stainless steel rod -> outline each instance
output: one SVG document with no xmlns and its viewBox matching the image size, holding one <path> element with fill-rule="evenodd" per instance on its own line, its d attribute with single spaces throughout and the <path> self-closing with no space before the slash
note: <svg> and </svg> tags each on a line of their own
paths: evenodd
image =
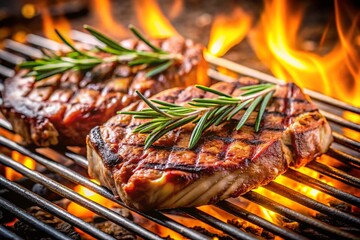
<svg viewBox="0 0 360 240">
<path fill-rule="evenodd" d="M 333 132 L 332 134 L 334 138 L 334 141 L 337 143 L 358 151 L 360 151 L 360 142 L 357 141 L 353 139 L 347 137 L 336 132 Z"/>
<path fill-rule="evenodd" d="M 73 182 L 84 186 L 114 202 L 126 207 L 124 203 L 116 199 L 114 195 L 110 193 L 102 187 L 63 165 L 51 160 L 44 157 L 40 154 L 34 152 L 1 136 L 0 137 L 0 144 L 9 148 L 17 151 L 24 155 L 28 156 L 32 158 L 37 162 L 43 165 L 48 169 Z M 164 215 L 160 213 L 150 213 L 146 214 L 140 211 L 133 209 L 129 209 L 159 224 L 169 228 L 182 234 L 187 237 L 191 238 L 202 239 L 209 239 L 203 235 L 176 222 L 168 218 Z M 152 216 L 156 214 L 156 217 Z"/>
<path fill-rule="evenodd" d="M 47 200 L 37 195 L 23 187 L 11 181 L 0 175 L 0 184 L 6 188 L 20 195 L 30 201 L 39 206 L 46 211 L 75 226 L 94 237 L 98 239 L 103 239 L 105 240 L 116 239 L 111 236 L 99 230 L 90 224 L 75 216 Z"/>
<path fill-rule="evenodd" d="M 206 223 L 228 234 L 236 239 L 250 240 L 254 240 L 258 239 L 258 238 L 248 233 L 244 232 L 239 229 L 216 218 L 196 208 L 187 208 L 181 210 L 183 211 L 189 215 Z"/>
<path fill-rule="evenodd" d="M 360 169 L 360 158 L 355 157 L 349 154 L 343 152 L 339 150 L 332 147 L 330 147 L 328 151 L 327 150 L 326 155 L 330 156 L 344 163 L 352 166 L 353 167 Z"/>
<path fill-rule="evenodd" d="M 226 68 L 237 73 L 275 84 L 284 83 L 284 81 L 276 78 L 268 74 L 266 74 L 256 70 L 222 58 L 218 58 L 209 54 L 207 54 L 205 58 L 209 63 Z M 304 93 L 317 100 L 339 108 L 360 114 L 360 108 L 353 106 L 336 99 L 327 96 L 318 92 L 308 89 L 304 89 Z M 208 74 L 212 77 L 218 77 L 218 72 L 212 69 L 209 69 Z"/>
<path fill-rule="evenodd" d="M 352 234 L 348 233 L 330 225 L 322 222 L 311 217 L 304 215 L 281 204 L 264 196 L 253 191 L 251 191 L 241 196 L 246 199 L 282 215 L 288 218 L 305 224 L 312 228 L 317 230 L 330 236 L 336 239 L 340 238 L 341 239 L 359 239 Z"/>
<path fill-rule="evenodd" d="M 287 239 L 293 239 L 295 240 L 308 239 L 303 236 L 286 228 L 277 225 L 248 211 L 247 210 L 229 202 L 230 201 L 221 201 L 220 203 L 214 204 L 221 209 L 230 213 L 238 217 L 257 225 L 284 238 Z"/>
<path fill-rule="evenodd" d="M 46 224 L 36 218 L 22 209 L 18 208 L 18 207 L 2 197 L 0 197 L 0 208 L 2 208 L 10 212 L 16 216 L 17 218 L 22 220 L 36 228 L 42 231 L 55 239 L 64 240 L 71 240 L 71 238 L 65 235 L 61 232 Z"/>
<path fill-rule="evenodd" d="M 340 170 L 330 166 L 328 166 L 316 161 L 313 161 L 308 164 L 305 166 L 320 173 L 338 180 L 347 184 L 355 187 L 360 188 L 360 179 L 351 175 L 348 174 Z"/>
<path fill-rule="evenodd" d="M 310 208 L 322 213 L 330 216 L 338 220 L 343 221 L 349 224 L 360 228 L 360 219 L 353 216 L 353 215 L 346 213 L 334 208 L 328 206 L 315 200 L 287 187 L 275 182 L 271 182 L 263 187 L 280 195 L 299 203 L 302 205 Z"/>
<path fill-rule="evenodd" d="M 349 193 L 343 191 L 337 188 L 327 184 L 317 179 L 311 177 L 300 172 L 296 171 L 292 169 L 288 169 L 283 175 L 295 181 L 311 187 L 321 191 L 347 203 L 351 204 L 355 206 L 360 207 L 360 198 Z"/>
<path fill-rule="evenodd" d="M 23 240 L 23 238 L 17 235 L 2 225 L 0 225 L 0 237 L 2 237 L 2 239 L 13 240 Z"/>
<path fill-rule="evenodd" d="M 106 208 L 99 204 L 80 195 L 74 191 L 45 176 L 37 172 L 33 171 L 19 163 L 14 161 L 6 156 L 0 153 L 0 162 L 5 165 L 12 168 L 35 182 L 40 183 L 61 196 L 67 198 L 88 209 L 99 215 L 103 216 L 109 220 L 120 225 L 125 228 L 134 233 L 144 238 L 149 239 L 156 239 L 160 240 L 161 238 L 153 233 L 124 217 L 111 210 Z"/>
</svg>

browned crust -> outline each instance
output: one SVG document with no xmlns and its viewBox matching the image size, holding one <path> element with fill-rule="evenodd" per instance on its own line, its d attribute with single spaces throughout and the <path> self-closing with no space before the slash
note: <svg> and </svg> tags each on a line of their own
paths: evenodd
<svg viewBox="0 0 360 240">
<path fill-rule="evenodd" d="M 34 143 L 40 146 L 47 146 L 61 143 L 65 145 L 85 145 L 85 137 L 93 127 L 102 124 L 112 116 L 120 109 L 139 99 L 134 90 L 138 90 L 148 97 L 170 87 L 191 85 L 196 83 L 207 84 L 206 63 L 202 55 L 202 47 L 188 40 L 177 37 L 154 42 L 164 49 L 183 54 L 184 58 L 183 62 L 171 67 L 163 73 L 149 79 L 144 78 L 146 72 L 140 67 L 131 68 L 124 64 L 100 64 L 91 71 L 84 73 L 71 71 L 48 78 L 39 82 L 35 82 L 33 77 L 24 78 L 25 71 L 21 71 L 13 78 L 7 79 L 4 84 L 5 88 L 2 93 L 4 102 L 1 106 L 1 111 L 14 127 L 15 131 L 23 136 L 25 143 Z M 140 49 L 146 49 L 145 45 L 132 40 L 127 40 L 123 42 L 128 46 Z"/>
<path fill-rule="evenodd" d="M 145 135 L 130 133 L 134 127 L 141 123 L 129 116 L 120 115 L 113 118 L 104 125 L 93 129 L 88 138 L 88 146 L 89 172 L 90 176 L 101 178 L 101 183 L 112 188 L 130 206 L 145 210 L 157 208 L 170 208 L 188 206 L 196 206 L 209 203 L 213 203 L 229 197 L 235 197 L 261 185 L 266 184 L 280 174 L 286 171 L 289 166 L 300 167 L 326 151 L 332 140 L 330 127 L 324 118 L 297 86 L 290 84 L 279 87 L 266 111 L 260 133 L 254 133 L 253 126 L 255 117 L 251 116 L 246 126 L 238 131 L 234 130 L 234 123 L 230 122 L 211 128 L 205 133 L 195 150 L 187 149 L 189 134 L 193 128 L 191 124 L 170 133 L 158 141 L 148 150 L 142 149 Z M 191 87 L 184 90 L 179 88 L 168 90 L 153 97 L 177 103 L 186 101 L 193 97 L 204 97 L 203 92 Z M 236 94 L 238 84 L 242 84 L 249 79 L 244 79 L 237 83 L 219 83 L 213 87 L 228 93 Z M 133 110 L 144 108 L 143 103 L 135 103 L 127 108 Z M 105 171 L 106 175 L 98 172 Z"/>
</svg>

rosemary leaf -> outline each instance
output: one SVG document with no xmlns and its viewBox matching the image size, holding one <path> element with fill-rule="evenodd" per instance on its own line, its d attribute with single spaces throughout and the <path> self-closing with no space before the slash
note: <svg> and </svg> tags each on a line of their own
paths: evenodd
<svg viewBox="0 0 360 240">
<path fill-rule="evenodd" d="M 84 25 L 84 29 L 85 29 L 90 32 L 91 36 L 92 35 L 100 41 L 105 44 L 109 47 L 119 51 L 126 52 L 131 52 L 132 50 L 126 48 L 121 46 L 121 45 L 116 42 L 110 38 L 103 34 L 99 32 L 90 26 L 88 25 Z"/>
<path fill-rule="evenodd" d="M 214 123 L 215 126 L 217 126 L 221 124 L 222 123 L 228 119 L 226 118 L 231 111 L 236 107 L 234 106 L 227 106 L 226 105 L 227 109 L 223 111 L 223 115 L 222 113 Z"/>
<path fill-rule="evenodd" d="M 157 47 L 150 43 L 151 42 L 147 40 L 134 26 L 130 24 L 129 27 L 129 28 L 134 34 L 136 36 L 142 41 L 156 52 L 164 53 L 165 52 L 161 49 Z"/>
<path fill-rule="evenodd" d="M 231 98 L 232 98 L 232 96 L 221 92 L 211 88 L 205 86 L 199 85 L 194 85 L 198 88 L 204 91 L 213 93 L 217 95 L 226 97 Z"/>
<path fill-rule="evenodd" d="M 264 99 L 261 104 L 260 107 L 256 120 L 255 127 L 255 132 L 258 132 L 260 127 L 261 120 L 264 113 L 265 109 L 268 104 L 268 103 L 272 97 L 273 93 L 274 92 L 270 92 L 265 95 Z"/>
<path fill-rule="evenodd" d="M 25 76 L 35 76 L 36 82 L 52 75 L 70 70 L 78 71 L 91 69 L 97 65 L 103 63 L 112 63 L 125 62 L 130 66 L 145 65 L 145 68 L 152 67 L 145 76 L 150 77 L 156 75 L 169 68 L 174 62 L 182 59 L 181 54 L 175 54 L 164 51 L 154 46 L 131 25 L 131 30 L 137 38 L 144 42 L 155 51 L 153 52 L 132 49 L 128 49 L 122 46 L 118 43 L 90 26 L 85 25 L 84 28 L 93 36 L 104 44 L 104 47 L 97 47 L 91 50 L 81 51 L 78 49 L 59 32 L 60 31 L 55 30 L 60 39 L 71 49 L 71 51 L 62 55 L 52 52 L 44 51 L 44 58 L 36 60 L 24 62 L 18 65 L 21 68 L 30 69 L 31 74 Z M 100 58 L 93 54 L 100 51 L 112 55 Z"/>
<path fill-rule="evenodd" d="M 227 119 L 228 120 L 232 119 L 235 115 L 239 113 L 244 107 L 250 103 L 253 99 L 249 99 L 239 104 L 229 115 Z"/>
<path fill-rule="evenodd" d="M 38 81 L 42 79 L 47 78 L 52 76 L 63 72 L 69 70 L 67 69 L 71 69 L 69 67 L 65 67 L 63 68 L 58 68 L 52 71 L 48 71 L 44 73 L 40 73 L 36 75 L 34 75 L 35 77 L 35 81 Z"/>
<path fill-rule="evenodd" d="M 249 117 L 251 113 L 255 110 L 256 106 L 259 104 L 263 97 L 264 96 L 260 96 L 256 98 L 255 98 L 250 105 L 240 120 L 236 128 L 236 130 L 239 130 L 245 123 Z"/>
<path fill-rule="evenodd" d="M 61 33 L 56 29 L 55 28 L 55 32 L 61 40 L 75 52 L 76 52 L 81 55 L 88 56 L 88 55 L 83 52 L 79 50 L 67 40 L 63 37 Z"/>
<path fill-rule="evenodd" d="M 144 148 L 146 149 L 150 147 L 153 143 L 167 133 L 175 129 L 185 125 L 191 122 L 197 118 L 197 116 L 190 116 L 182 119 L 178 119 L 178 120 L 174 122 L 168 127 L 164 128 L 153 135 L 148 135 L 152 137 L 150 137 L 146 139 Z"/>
<path fill-rule="evenodd" d="M 234 104 L 234 101 L 225 100 L 219 99 L 207 99 L 195 98 L 191 101 L 193 101 L 197 103 L 208 103 L 222 105 L 230 104 Z"/>
<path fill-rule="evenodd" d="M 134 118 L 145 119 L 152 119 L 140 125 L 133 131 L 148 135 L 145 141 L 145 148 L 149 147 L 156 141 L 167 133 L 186 124 L 191 123 L 195 125 L 190 137 L 189 144 L 190 149 L 194 148 L 199 141 L 205 130 L 213 126 L 217 126 L 222 123 L 231 119 L 243 109 L 248 106 L 237 125 L 236 128 L 238 130 L 242 127 L 259 104 L 261 103 L 259 112 L 257 116 L 255 127 L 255 131 L 259 130 L 260 123 L 265 109 L 269 102 L 275 89 L 274 85 L 267 84 L 266 86 L 259 85 L 251 87 L 247 86 L 245 93 L 250 92 L 252 93 L 243 99 L 239 97 L 234 97 L 224 94 L 213 89 L 202 86 L 198 86 L 199 89 L 219 95 L 219 97 L 213 99 L 203 98 L 195 98 L 183 105 L 179 105 L 158 100 L 147 100 L 144 96 L 137 92 L 142 100 L 150 107 L 139 111 L 120 112 L 124 114 L 134 115 Z"/>
<path fill-rule="evenodd" d="M 167 69 L 174 63 L 173 60 L 170 60 L 154 68 L 146 73 L 145 77 L 148 78 L 152 77 L 166 70 Z"/>
<path fill-rule="evenodd" d="M 191 135 L 189 144 L 189 148 L 191 149 L 196 145 L 200 138 L 204 130 L 206 123 L 208 119 L 208 118 L 214 110 L 209 110 L 211 111 L 206 112 L 200 119 L 196 125 Z"/>
<path fill-rule="evenodd" d="M 264 88 L 269 88 L 274 86 L 273 84 L 269 84 L 268 83 L 264 84 L 250 85 L 247 86 L 241 87 L 240 86 L 239 90 L 250 90 L 255 88 L 259 88 L 259 87 L 261 88 L 266 87 Z"/>
<path fill-rule="evenodd" d="M 160 109 L 150 101 L 137 90 L 136 91 L 137 95 L 151 108 L 155 111 L 162 115 L 166 117 L 172 117 L 170 116 Z"/>
<path fill-rule="evenodd" d="M 154 100 L 150 100 L 153 102 L 160 105 L 168 107 L 179 107 L 178 105 L 163 101 L 155 99 L 152 99 Z"/>
<path fill-rule="evenodd" d="M 128 63 L 129 66 L 133 66 L 145 64 L 163 63 L 165 61 L 161 59 L 151 58 L 138 58 L 133 60 Z"/>
</svg>

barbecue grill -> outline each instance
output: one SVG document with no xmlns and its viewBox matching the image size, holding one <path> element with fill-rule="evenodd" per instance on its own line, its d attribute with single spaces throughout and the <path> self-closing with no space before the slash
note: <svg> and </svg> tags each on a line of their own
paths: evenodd
<svg viewBox="0 0 360 240">
<path fill-rule="evenodd" d="M 360 218 L 355 215 L 327 205 L 277 182 L 273 181 L 264 188 L 291 200 L 316 212 L 326 215 L 329 220 L 325 222 L 286 206 L 279 202 L 255 191 L 251 191 L 239 197 L 239 201 L 250 201 L 311 229 L 315 233 L 301 233 L 274 223 L 241 206 L 230 200 L 225 200 L 213 206 L 234 217 L 247 221 L 284 239 L 307 239 L 315 236 L 326 239 L 360 239 Z M 0 175 L 0 209 L 5 210 L 17 218 L 40 230 L 54 239 L 70 239 L 54 228 L 44 223 L 25 211 L 23 205 L 13 201 L 8 197 L 15 195 L 39 207 L 97 239 L 114 239 L 113 237 L 68 212 L 51 201 L 47 200 L 21 185 L 17 182 L 11 181 Z M 83 186 L 118 204 L 125 208 L 129 208 L 105 188 L 100 186 L 71 168 L 58 161 L 59 157 L 72 161 L 82 168 L 87 169 L 88 164 L 86 158 L 72 149 L 56 147 L 51 149 L 51 154 L 41 152 L 34 146 L 23 146 L 12 139 L 13 134 L 11 125 L 2 118 L 0 122 L 1 131 L 10 133 L 0 137 L 0 145 L 5 148 L 31 158 L 48 171 L 52 172 L 72 182 Z M 67 187 L 61 182 L 51 179 L 42 171 L 34 171 L 1 152 L 0 157 L 0 163 L 20 173 L 30 181 L 41 184 L 53 192 L 80 205 L 134 233 L 138 236 L 145 239 L 160 239 L 167 236 L 161 236 L 107 208 Z M 340 117 L 343 111 L 349 111 L 360 115 L 360 109 L 314 91 L 305 89 L 305 93 L 309 95 L 319 106 L 323 115 L 328 119 L 333 128 L 334 142 L 326 155 L 336 159 L 355 171 L 360 169 L 360 143 L 343 135 L 340 130 L 345 127 L 360 133 L 360 125 Z M 347 187 L 360 188 L 360 178 L 336 165 L 325 164 L 319 160 L 315 160 L 304 167 L 342 183 L 344 187 L 340 189 L 293 169 L 289 169 L 284 175 L 285 177 L 327 194 L 352 206 L 360 208 L 360 198 L 348 192 Z M 43 54 L 42 49 L 58 50 L 62 46 L 58 43 L 40 36 L 29 34 L 25 44 L 10 40 L 4 41 L 4 50 L 0 50 L 0 75 L 4 78 L 15 75 L 14 66 L 26 59 L 40 58 Z M 198 208 L 176 209 L 176 214 L 201 221 L 220 231 L 226 236 L 236 239 L 258 239 L 259 237 L 232 224 L 225 222 L 210 214 Z M 213 239 L 197 228 L 190 228 L 170 216 L 173 211 L 157 211 L 143 212 L 133 209 L 128 209 L 149 221 L 160 225 L 190 239 Z M 207 74 L 215 81 L 231 81 L 235 79 L 216 70 L 221 66 L 240 75 L 254 77 L 266 82 L 279 83 L 279 80 L 271 76 L 221 58 L 207 56 L 207 61 L 211 64 Z M 98 44 L 96 40 L 83 32 L 72 31 L 71 35 L 74 40 L 90 46 Z M 4 226 L 0 224 L 0 235 L 2 239 L 22 239 Z M 340 221 L 346 223 L 348 227 L 337 227 L 333 222 Z"/>
</svg>

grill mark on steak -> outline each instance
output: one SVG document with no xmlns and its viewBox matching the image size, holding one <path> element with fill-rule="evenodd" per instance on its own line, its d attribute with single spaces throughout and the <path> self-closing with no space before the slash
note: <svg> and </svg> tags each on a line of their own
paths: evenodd
<svg viewBox="0 0 360 240">
<path fill-rule="evenodd" d="M 239 131 L 235 130 L 237 119 L 226 122 L 218 126 L 213 126 L 205 131 L 195 149 L 191 150 L 187 148 L 190 136 L 194 126 L 190 124 L 170 132 L 153 144 L 149 149 L 145 150 L 143 145 L 146 135 L 132 132 L 132 128 L 145 121 L 126 115 L 117 115 L 96 130 L 98 138 L 102 138 L 101 144 L 96 143 L 96 139 L 91 131 L 88 141 L 89 175 L 98 178 L 101 183 L 112 188 L 127 205 L 143 210 L 195 206 L 216 202 L 229 197 L 235 197 L 260 185 L 266 184 L 285 171 L 290 166 L 302 166 L 320 154 L 326 151 L 331 142 L 331 131 L 324 117 L 317 111 L 315 106 L 309 101 L 293 101 L 293 99 L 307 99 L 300 89 L 293 84 L 278 86 L 274 96 L 282 99 L 272 99 L 266 109 L 266 113 L 259 132 L 254 133 L 254 125 L 256 117 L 256 111 L 251 115 L 248 121 Z M 189 87 L 184 90 L 177 89 L 165 91 L 153 97 L 161 100 L 168 99 L 172 103 L 181 103 L 195 97 L 215 97 L 214 95 L 206 94 L 193 87 Z M 211 86 L 215 89 L 236 96 L 240 93 L 234 86 L 242 86 L 246 84 L 254 84 L 251 79 L 239 79 L 239 83 L 219 83 Z M 147 106 L 142 102 L 138 102 L 123 110 L 139 110 Z M 119 157 L 106 159 L 108 154 L 101 151 L 110 151 Z"/>
<path fill-rule="evenodd" d="M 5 87 L 1 94 L 4 100 L 0 108 L 4 115 L 13 125 L 16 132 L 23 136 L 25 143 L 29 144 L 33 142 L 40 146 L 47 146 L 61 143 L 65 145 L 85 145 L 85 137 L 94 126 L 102 124 L 122 108 L 139 99 L 135 91 L 138 90 L 147 97 L 169 88 L 192 85 L 197 83 L 207 85 L 206 72 L 207 68 L 206 63 L 202 55 L 202 47 L 180 37 L 175 37 L 168 39 L 157 40 L 155 44 L 162 48 L 167 48 L 167 51 L 183 54 L 183 61 L 175 64 L 165 71 L 149 79 L 145 78 L 146 71 L 140 66 L 130 67 L 125 63 L 103 63 L 86 72 L 70 71 L 50 77 L 41 81 L 35 82 L 33 77 L 24 78 L 26 71 L 20 71 L 16 76 L 5 81 Z M 131 40 L 126 40 L 120 43 L 138 49 L 149 50 L 145 44 Z M 203 75 L 205 82 L 197 82 L 197 76 Z M 37 124 L 38 120 L 44 120 L 41 125 Z M 107 54 L 101 53 L 99 57 L 107 56 Z M 46 135 L 42 129 L 47 129 Z"/>
</svg>

